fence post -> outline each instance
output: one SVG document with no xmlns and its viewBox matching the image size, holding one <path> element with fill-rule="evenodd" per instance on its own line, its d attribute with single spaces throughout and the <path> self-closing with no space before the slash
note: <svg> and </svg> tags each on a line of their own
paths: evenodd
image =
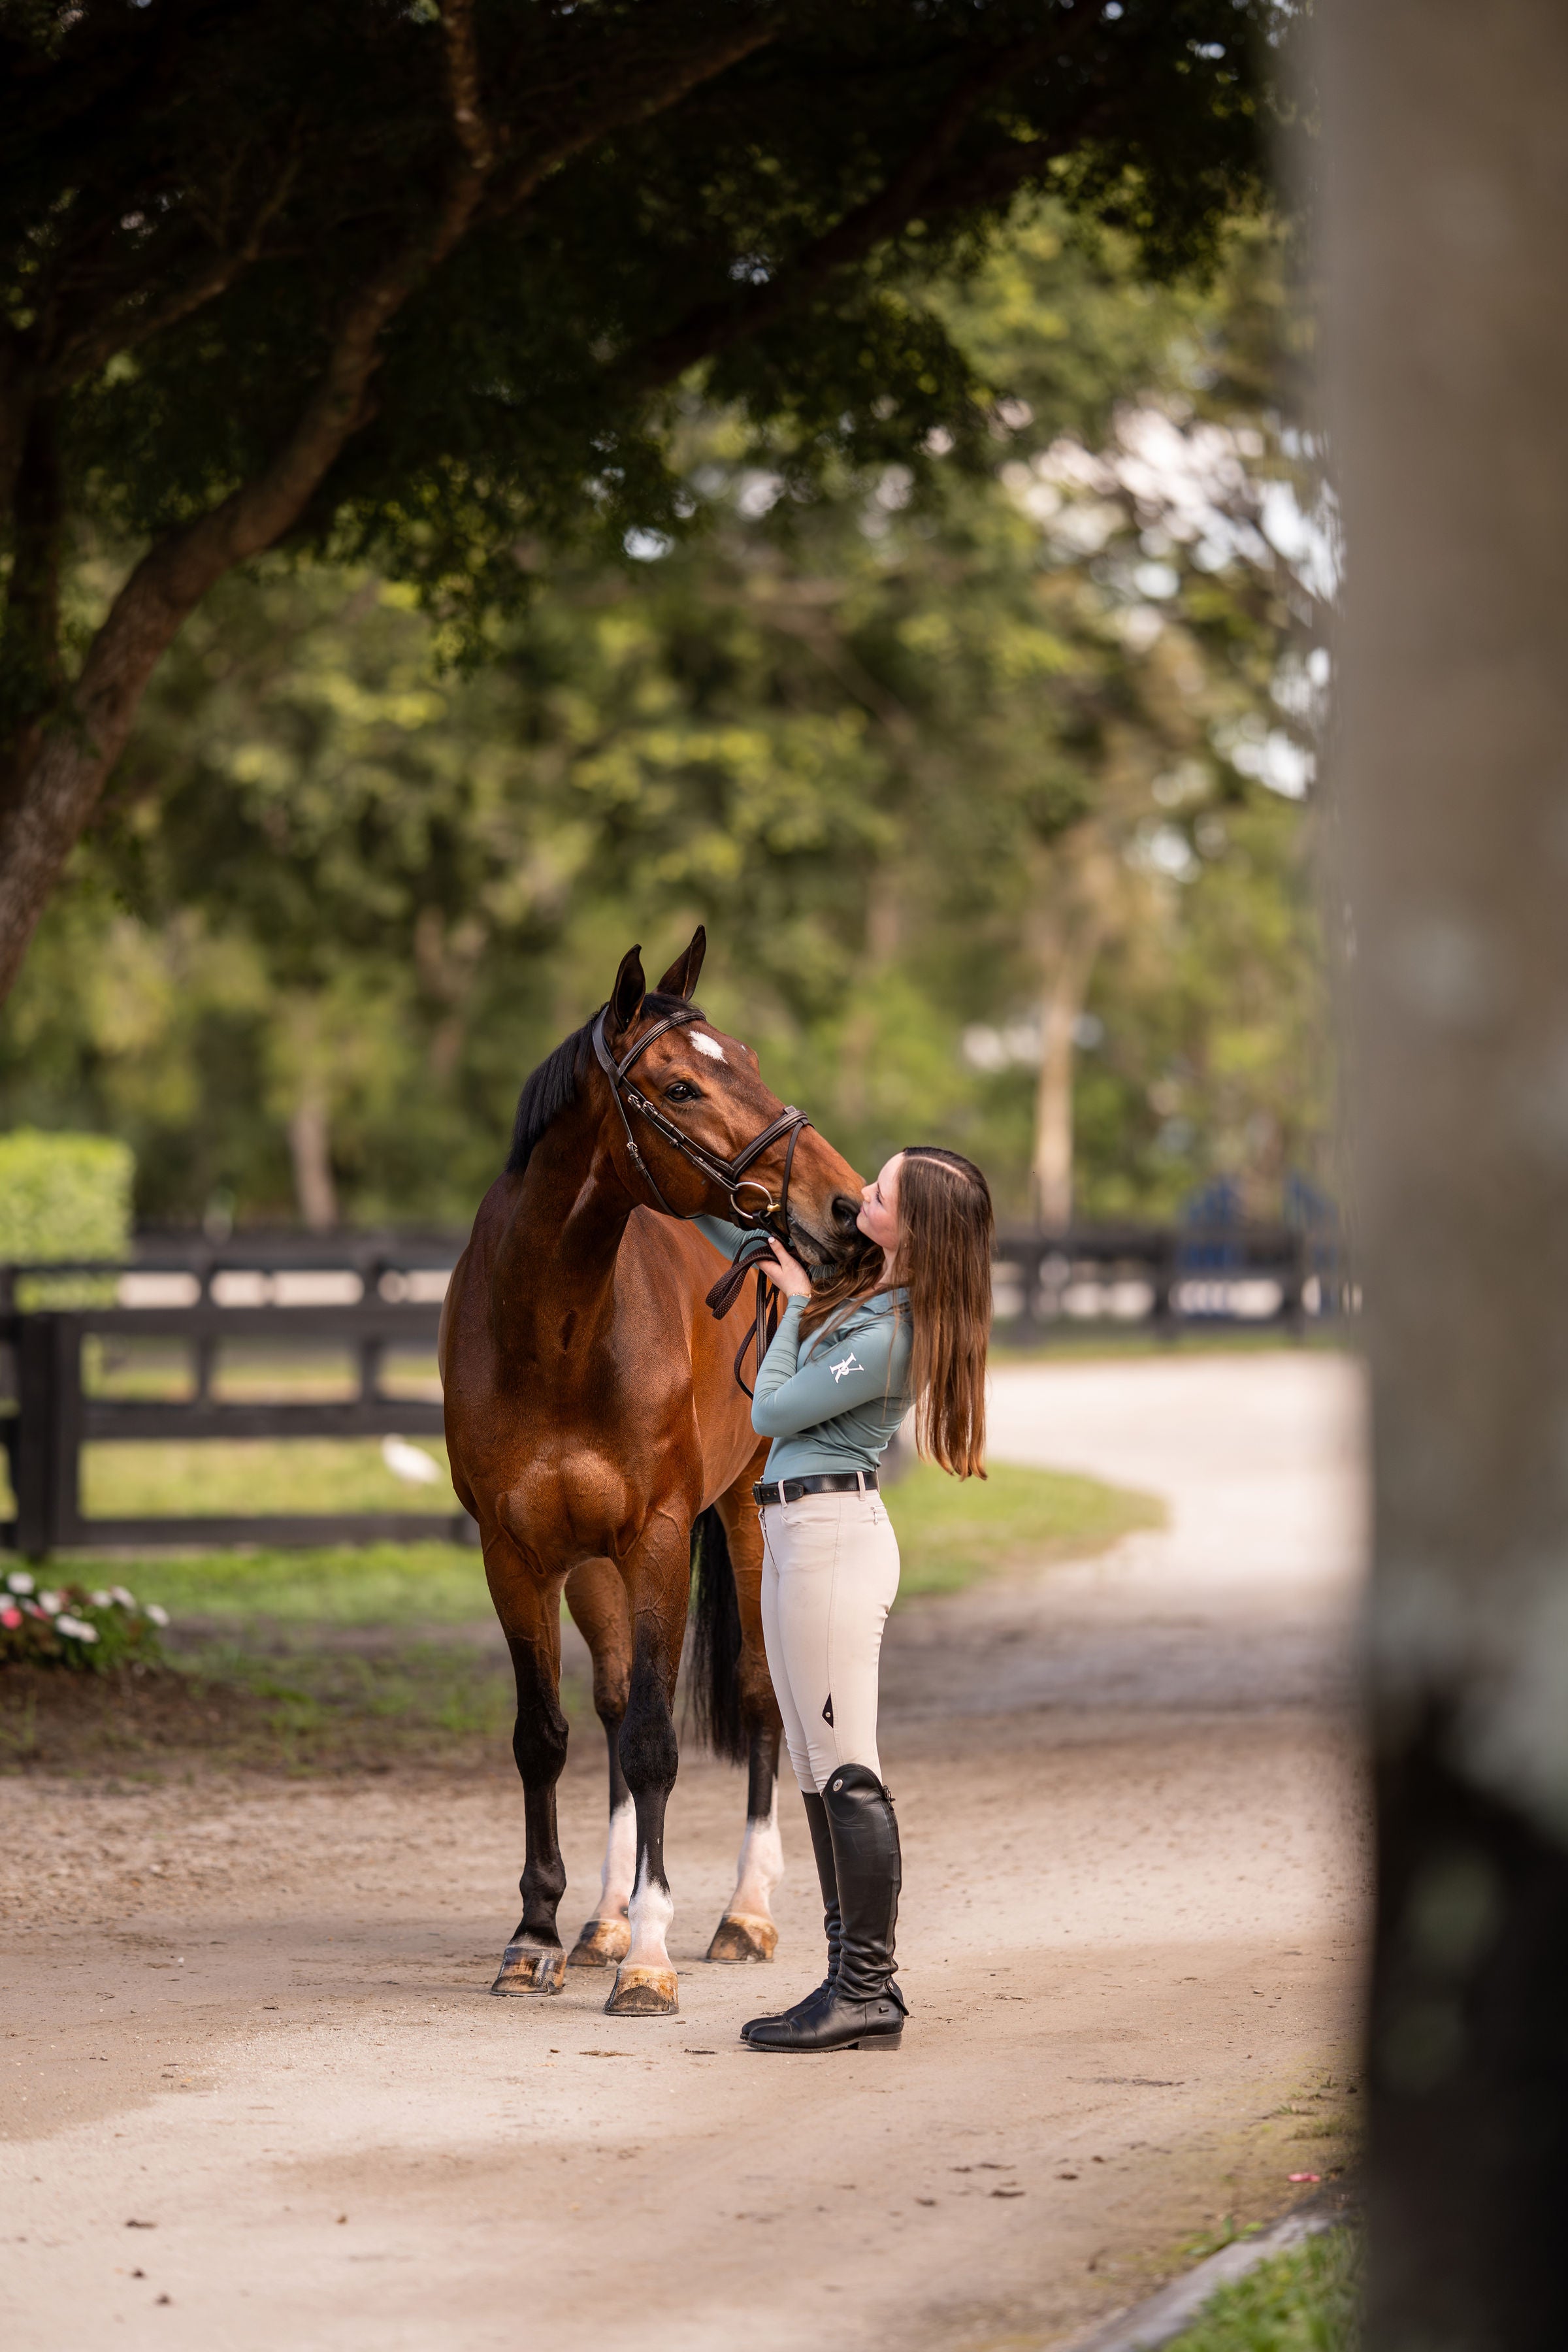
<svg viewBox="0 0 1568 2352">
<path fill-rule="evenodd" d="M 1150 1271 L 1153 1299 L 1149 1319 L 1157 1336 L 1169 1340 L 1176 1338 L 1176 1320 L 1172 1301 L 1176 1272 L 1177 1239 L 1173 1233 L 1163 1231 L 1154 1235 Z"/>
<path fill-rule="evenodd" d="M 80 1454 L 83 1433 L 82 1364 L 83 1324 L 78 1314 L 65 1313 L 53 1317 L 53 1408 L 51 1432 L 49 1540 L 51 1547 L 80 1543 L 84 1534 L 80 1522 Z"/>
<path fill-rule="evenodd" d="M 55 1316 L 47 1312 L 19 1316 L 15 1323 L 18 1405 L 12 1467 L 16 1507 L 15 1549 L 26 1559 L 42 1559 L 50 1552 L 54 1538 L 56 1383 Z"/>
<path fill-rule="evenodd" d="M 1304 1228 L 1296 1228 L 1290 1237 L 1290 1261 L 1282 1286 L 1281 1319 L 1295 1338 L 1303 1339 L 1308 1326 L 1304 1295 L 1309 1267 L 1309 1237 Z"/>
</svg>

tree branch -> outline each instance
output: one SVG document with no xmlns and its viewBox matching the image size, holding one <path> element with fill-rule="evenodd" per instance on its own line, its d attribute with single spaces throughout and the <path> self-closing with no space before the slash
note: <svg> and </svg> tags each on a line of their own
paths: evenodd
<svg viewBox="0 0 1568 2352">
<path fill-rule="evenodd" d="M 647 345 L 625 372 L 630 382 L 647 386 L 670 381 L 696 363 L 770 326 L 835 273 L 924 213 L 953 207 L 941 199 L 935 177 L 981 102 L 1020 73 L 1068 54 L 1096 25 L 1096 11 L 1085 7 L 1062 29 L 1009 47 L 997 54 L 948 98 L 900 167 L 877 193 L 848 213 L 763 285 L 699 306 L 673 330 Z M 1079 133 L 1076 125 L 1051 141 L 1016 142 L 1014 185 Z"/>
<path fill-rule="evenodd" d="M 451 254 L 477 217 L 498 152 L 483 121 L 468 0 L 448 0 L 444 13 L 454 119 L 463 155 L 432 223 L 353 298 L 338 327 L 328 364 L 283 446 L 268 466 L 211 510 L 153 546 L 129 575 L 95 636 L 65 710 L 57 710 L 25 772 L 16 774 L 9 807 L 0 803 L 0 1000 L 16 976 L 43 906 L 121 750 L 151 672 L 190 612 L 226 572 L 271 545 L 295 523 L 365 412 L 384 329 L 422 282 Z M 507 193 L 512 209 L 561 164 L 618 124 L 655 113 L 775 36 L 776 20 L 757 19 L 675 62 L 652 84 L 608 101 L 538 151 Z"/>
<path fill-rule="evenodd" d="M 484 110 L 473 26 L 471 0 L 447 0 L 442 13 L 447 48 L 448 84 L 452 115 L 457 133 L 473 169 L 487 178 L 497 162 L 497 142 Z"/>
<path fill-rule="evenodd" d="M 46 368 L 46 379 L 53 388 L 63 388 L 95 373 L 117 352 L 132 348 L 192 314 L 226 292 L 260 256 L 267 230 L 285 205 L 298 173 L 298 153 L 292 152 L 274 188 L 258 209 L 242 246 L 216 257 L 207 268 L 159 302 L 138 306 L 133 296 L 96 326 L 65 338 Z"/>
<path fill-rule="evenodd" d="M 640 89 L 612 94 L 568 131 L 525 159 L 513 177 L 500 182 L 491 192 L 486 206 L 487 215 L 498 216 L 512 211 L 534 194 L 547 177 L 606 132 L 665 111 L 690 91 L 777 38 L 784 20 L 773 15 L 763 15 L 729 29 L 705 47 L 687 53 Z"/>
<path fill-rule="evenodd" d="M 34 397 L 22 432 L 13 512 L 12 559 L 6 585 L 4 631 L 0 637 L 0 686 L 7 709 L 7 739 L 0 769 L 0 808 L 14 800 L 21 773 L 36 752 L 60 690 L 59 598 L 63 503 L 56 415 L 50 404 Z"/>
</svg>

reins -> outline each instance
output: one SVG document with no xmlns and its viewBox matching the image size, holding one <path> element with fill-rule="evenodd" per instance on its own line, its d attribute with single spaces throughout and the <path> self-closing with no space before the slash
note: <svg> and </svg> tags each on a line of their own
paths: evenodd
<svg viewBox="0 0 1568 2352">
<path fill-rule="evenodd" d="M 623 1127 L 629 1158 L 663 1213 L 676 1217 L 637 1144 L 626 1108 L 629 1103 L 681 1157 L 725 1191 L 737 1222 L 752 1229 L 758 1244 L 774 1233 L 772 1218 L 781 1221 L 777 1237 L 787 1244 L 789 1187 L 794 1157 L 801 1132 L 810 1122 L 805 1113 L 790 1105 L 733 1158 L 722 1159 L 689 1138 L 627 1076 L 634 1064 L 659 1036 L 702 1017 L 688 1007 L 656 1021 L 618 1063 L 605 1040 L 608 1006 L 598 1016 L 593 1028 L 593 1050 L 607 1079 Z M 718 1320 L 729 1312 L 749 1272 L 756 1274 L 755 1318 L 734 1359 L 734 1378 L 745 1395 L 752 1395 L 741 1372 L 746 1351 L 754 1342 L 758 1367 L 777 1328 L 779 1308 L 761 1255 L 747 1255 L 751 1242 L 707 1295 L 706 1303 Z M 744 1173 L 773 1144 L 788 1135 L 780 1195 L 775 1201 L 767 1184 Z M 743 1192 L 761 1196 L 762 1207 L 746 1209 L 741 1200 Z"/>
</svg>

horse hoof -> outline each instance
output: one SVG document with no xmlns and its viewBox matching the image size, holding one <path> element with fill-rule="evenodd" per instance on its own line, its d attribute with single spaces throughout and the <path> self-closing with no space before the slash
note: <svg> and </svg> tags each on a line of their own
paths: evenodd
<svg viewBox="0 0 1568 2352">
<path fill-rule="evenodd" d="M 490 1990 L 492 1994 L 503 1996 L 531 1996 L 558 1994 L 563 1987 L 566 1954 L 558 1947 L 542 1947 L 514 1942 L 506 1947 L 499 1972 Z"/>
<path fill-rule="evenodd" d="M 705 1957 L 710 1963 L 731 1964 L 771 1961 L 775 1954 L 779 1930 L 772 1920 L 753 1915 L 727 1915 L 718 1925 Z"/>
<path fill-rule="evenodd" d="M 630 1945 L 630 1928 L 626 1917 L 593 1918 L 584 1925 L 577 1942 L 569 1956 L 567 1965 L 574 1968 L 602 1969 L 616 1964 L 625 1958 Z"/>
<path fill-rule="evenodd" d="M 677 1975 L 673 1968 L 623 1967 L 618 1971 L 616 1985 L 605 2006 L 606 2015 L 673 2015 L 679 2013 Z"/>
</svg>

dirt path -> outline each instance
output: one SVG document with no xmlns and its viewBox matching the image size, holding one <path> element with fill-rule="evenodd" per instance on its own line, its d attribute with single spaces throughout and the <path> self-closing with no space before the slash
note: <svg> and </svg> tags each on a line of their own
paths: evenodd
<svg viewBox="0 0 1568 2352">
<path fill-rule="evenodd" d="M 670 1843 L 683 2015 L 672 2021 L 608 2021 L 596 1979 L 540 2007 L 487 1998 L 521 1847 L 516 1782 L 500 1769 L 464 1790 L 404 1779 L 88 1794 L 61 1782 L 0 1782 L 5 2019 L 0 2058 L 0 2309 L 15 2352 L 145 2344 L 211 2352 L 469 2352 L 587 2337 L 605 2352 L 789 2352 L 821 2346 L 997 2348 L 1053 2345 L 1139 2291 L 1226 2213 L 1255 2219 L 1295 2200 L 1290 2172 L 1331 2172 L 1351 2069 L 1363 1876 L 1359 1802 L 1342 1726 L 1346 1622 L 1357 1557 L 1357 1381 L 1338 1359 L 1284 1355 L 1009 1370 L 997 1381 L 997 1455 L 1094 1470 L 1167 1495 L 1173 1524 L 1097 1562 L 907 1611 L 889 1641 L 885 1756 L 905 1835 L 904 1979 L 915 2018 L 899 2057 L 772 2061 L 736 2045 L 739 2021 L 811 1982 L 816 1956 L 804 1838 L 790 1824 L 780 1959 L 772 1969 L 710 1969 L 699 1958 L 729 1887 L 742 1800 L 736 1778 L 701 1759 L 682 1765 Z M 570 1921 L 590 1907 L 603 1819 L 598 1752 L 581 1742 L 562 1790 Z"/>
</svg>

